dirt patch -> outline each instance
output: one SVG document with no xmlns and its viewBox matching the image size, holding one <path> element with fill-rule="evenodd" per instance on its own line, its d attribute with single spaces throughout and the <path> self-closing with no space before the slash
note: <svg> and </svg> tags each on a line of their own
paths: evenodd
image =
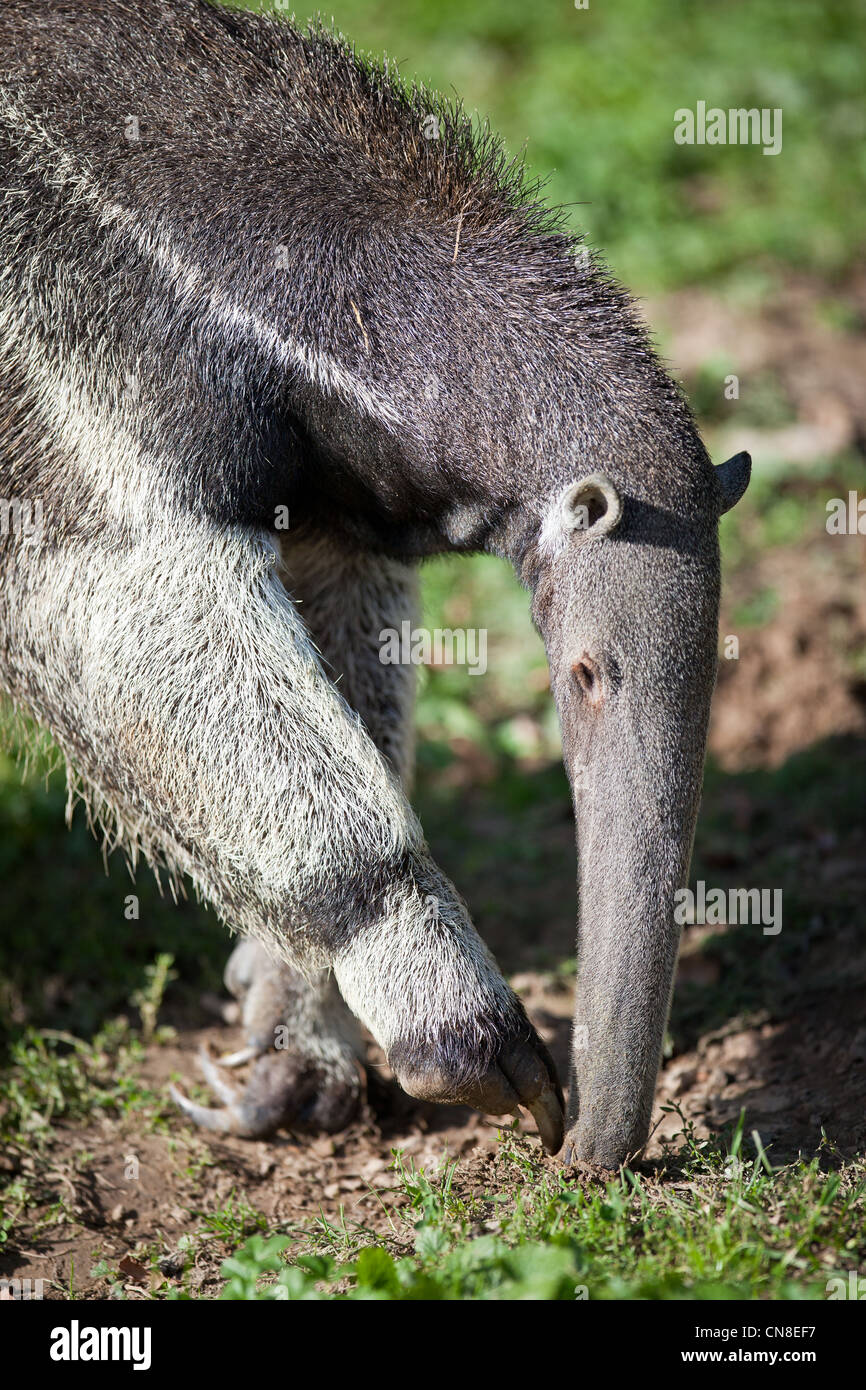
<svg viewBox="0 0 866 1390">
<path fill-rule="evenodd" d="M 816 459 L 832 457 L 862 444 L 866 436 L 866 396 L 862 390 L 866 369 L 866 270 L 861 269 L 833 290 L 808 276 L 787 275 L 782 283 L 767 285 L 758 314 L 753 301 L 742 303 L 694 287 L 682 290 L 647 306 L 647 317 L 660 331 L 671 368 L 691 384 L 706 372 L 718 378 L 718 400 L 724 375 L 734 373 L 739 381 L 739 395 L 726 407 L 731 422 L 723 421 L 718 437 L 720 459 L 747 448 L 756 460 L 784 460 L 787 468 L 810 468 Z M 768 381 L 772 385 L 773 404 L 765 400 L 750 414 L 750 399 Z M 771 413 L 772 404 L 787 406 L 786 418 L 770 424 L 760 416 Z"/>
<path fill-rule="evenodd" d="M 105 1116 L 85 1127 L 55 1126 L 45 1154 L 4 1159 L 5 1178 L 25 1176 L 38 1197 L 29 1215 L 32 1222 L 50 1220 L 51 1206 L 61 1197 L 65 1206 L 60 1226 L 43 1225 L 31 1240 L 0 1257 L 0 1275 L 46 1280 L 45 1297 L 63 1298 L 73 1285 L 78 1297 L 103 1297 L 115 1282 L 128 1298 L 143 1297 L 167 1281 L 176 1284 L 191 1258 L 183 1239 L 196 1232 L 192 1264 L 185 1275 L 192 1290 L 208 1298 L 221 1288 L 220 1265 L 239 1239 L 264 1225 L 287 1228 L 320 1219 L 394 1240 L 397 1214 L 406 1201 L 393 1166 L 393 1151 L 399 1149 L 402 1163 L 433 1173 L 457 1157 L 495 1152 L 497 1127 L 466 1108 L 429 1106 L 406 1097 L 391 1079 L 380 1053 L 371 1045 L 369 1093 L 361 1120 L 336 1137 L 281 1134 L 266 1142 L 206 1137 L 186 1126 L 168 1110 L 149 1122 L 134 1114 L 119 1120 Z M 224 1047 L 228 1038 L 224 1028 L 189 1029 L 174 1042 L 150 1048 L 141 1070 L 142 1082 L 159 1090 L 172 1078 L 196 1079 L 196 1052 L 200 1046 Z"/>
<path fill-rule="evenodd" d="M 748 1130 L 756 1130 L 775 1161 L 794 1158 L 800 1152 L 811 1156 L 819 1147 L 824 1134 L 839 1152 L 849 1156 L 866 1148 L 866 1027 L 863 1023 L 862 984 L 856 990 L 840 988 L 805 1001 L 796 1018 L 704 1037 L 696 1049 L 679 1056 L 662 1070 L 657 1095 L 657 1109 L 674 1103 L 694 1125 L 698 1139 L 735 1124 L 742 1109 L 746 1109 Z M 659 1152 L 659 1144 L 682 1130 L 682 1118 L 661 1112 L 649 1155 Z"/>
<path fill-rule="evenodd" d="M 827 537 L 826 533 L 796 551 L 771 551 L 739 569 L 726 584 L 721 619 L 723 648 L 726 634 L 738 636 L 739 657 L 721 660 L 709 742 L 710 751 L 725 768 L 776 767 L 795 753 L 833 735 L 866 733 L 866 679 L 859 664 L 866 649 L 866 544 L 861 536 Z M 777 610 L 759 626 L 744 625 L 737 612 L 757 595 L 767 595 Z M 827 549 L 837 551 L 828 564 Z"/>
</svg>

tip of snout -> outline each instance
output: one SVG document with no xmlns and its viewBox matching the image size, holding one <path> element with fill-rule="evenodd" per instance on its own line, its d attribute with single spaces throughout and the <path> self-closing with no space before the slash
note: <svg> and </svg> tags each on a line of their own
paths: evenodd
<svg viewBox="0 0 866 1390">
<path fill-rule="evenodd" d="M 618 1171 L 640 1158 L 643 1146 L 631 1144 L 619 1137 L 585 1134 L 575 1127 L 566 1134 L 561 1154 L 563 1167 L 579 1166 L 583 1165 L 610 1173 Z"/>
</svg>

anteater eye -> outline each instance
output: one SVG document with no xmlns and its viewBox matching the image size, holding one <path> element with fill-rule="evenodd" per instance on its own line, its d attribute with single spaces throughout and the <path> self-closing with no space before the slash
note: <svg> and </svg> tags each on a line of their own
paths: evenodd
<svg viewBox="0 0 866 1390">
<path fill-rule="evenodd" d="M 604 692 L 600 668 L 596 662 L 585 653 L 579 660 L 573 663 L 572 670 L 579 685 L 588 699 L 594 703 L 598 703 L 603 697 Z"/>
</svg>

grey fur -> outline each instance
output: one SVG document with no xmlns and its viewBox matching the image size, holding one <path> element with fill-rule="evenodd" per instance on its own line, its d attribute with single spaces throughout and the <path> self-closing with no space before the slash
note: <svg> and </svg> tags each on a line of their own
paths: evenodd
<svg viewBox="0 0 866 1390">
<path fill-rule="evenodd" d="M 204 1110 L 176 1091 L 176 1099 L 198 1124 L 245 1135 L 264 1135 L 279 1127 L 339 1130 L 356 1114 L 362 1095 L 360 1062 L 364 1051 L 356 1021 L 343 1002 L 330 971 L 306 980 L 293 968 L 275 959 L 252 938 L 243 939 L 226 965 L 226 986 L 242 1003 L 246 1046 L 236 1061 L 254 1060 L 254 1070 L 243 1093 L 225 1096 L 222 1110 Z M 279 575 L 287 591 L 300 608 L 304 622 L 345 700 L 360 714 L 369 733 L 409 789 L 413 771 L 413 708 L 415 671 L 411 665 L 382 667 L 377 636 L 384 625 L 417 611 L 417 566 L 366 554 L 303 526 L 281 537 Z M 276 1046 L 288 1024 L 291 1046 Z"/>
<path fill-rule="evenodd" d="M 672 895 L 687 874 L 714 673 L 718 591 L 717 517 L 730 488 L 717 480 L 680 393 L 661 368 L 626 296 L 592 259 L 576 265 L 572 242 L 490 136 L 432 93 L 405 88 L 392 70 L 363 62 L 332 36 L 190 0 L 7 0 L 0 15 L 0 152 L 4 208 L 0 292 L 0 493 L 45 504 L 39 535 L 0 535 L 0 679 L 11 697 L 50 728 L 95 812 L 109 819 L 112 838 L 191 879 L 230 925 L 261 941 L 284 966 L 257 966 L 246 990 L 280 990 L 303 1030 L 331 1038 L 348 1067 L 353 1045 L 320 981 L 330 969 L 346 1002 L 385 1048 L 401 1082 L 416 1095 L 469 1102 L 498 1114 L 528 1103 L 550 1148 L 561 1140 L 556 1083 L 545 1051 L 428 849 L 399 779 L 409 775 L 411 676 L 374 662 L 370 639 L 381 614 L 411 618 L 413 565 L 426 554 L 483 549 L 507 557 L 533 595 L 533 616 L 546 641 L 576 804 L 580 855 L 579 993 L 568 1152 L 614 1164 L 644 1144 L 677 947 Z M 257 1091 L 229 1099 L 225 1124 L 246 1129 L 298 1111 L 280 1063 L 265 1055 Z M 597 474 L 607 515 L 575 529 L 562 509 L 564 493 Z M 291 515 L 289 538 L 274 538 L 277 508 Z M 309 981 L 311 1005 L 298 998 L 298 972 Z M 432 111 L 441 139 L 422 135 Z"/>
</svg>

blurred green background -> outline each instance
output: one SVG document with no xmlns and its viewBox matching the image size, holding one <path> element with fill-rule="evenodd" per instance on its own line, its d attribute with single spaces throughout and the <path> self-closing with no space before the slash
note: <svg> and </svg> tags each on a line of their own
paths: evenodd
<svg viewBox="0 0 866 1390">
<path fill-rule="evenodd" d="M 864 426 L 853 388 L 844 388 L 863 341 L 864 48 L 866 13 L 862 0 L 794 0 L 783 7 L 768 0 L 621 0 L 577 9 L 567 0 L 388 0 L 347 0 L 322 12 L 363 51 L 398 59 L 404 75 L 459 95 L 501 132 L 513 154 L 524 150 L 531 173 L 549 177 L 549 199 L 570 205 L 569 217 L 646 305 L 664 351 L 685 380 L 712 446 L 752 447 L 756 464 L 753 488 L 722 529 L 728 578 L 739 596 L 736 631 L 783 631 L 791 603 L 772 555 L 819 553 L 844 590 L 856 580 L 859 562 L 851 547 L 826 548 L 824 499 L 862 484 Z M 425 611 L 429 626 L 485 626 L 489 633 L 488 673 L 476 678 L 457 668 L 424 672 L 420 691 L 418 803 L 435 850 L 460 886 L 505 965 L 568 971 L 575 906 L 570 812 L 543 652 L 529 624 L 527 597 L 497 560 L 439 560 L 424 567 Z M 80 809 L 66 832 L 63 778 L 39 758 L 23 780 L 12 756 L 0 760 L 0 874 L 4 931 L 0 936 L 0 1033 L 7 1041 L 29 1024 L 53 1024 L 89 1035 L 110 1010 L 125 1009 L 158 952 L 173 952 L 178 973 L 166 999 L 180 1020 L 205 988 L 216 988 L 229 941 L 204 909 L 160 897 L 147 870 L 139 872 L 140 918 L 130 923 L 123 914 L 130 879 L 116 855 L 107 876 Z M 763 818 L 792 843 L 790 789 L 797 788 L 802 817 L 824 819 L 834 834 L 855 815 L 855 784 L 838 759 L 808 753 L 808 731 L 771 756 L 747 733 L 739 751 L 725 744 L 711 762 L 697 864 L 706 844 L 740 844 L 731 784 L 757 798 Z M 783 150 L 776 158 L 747 147 L 678 146 L 673 139 L 674 111 L 700 101 L 725 108 L 758 106 L 783 109 Z M 854 683 L 865 674 L 849 617 L 837 642 L 840 678 Z M 727 399 L 722 385 L 730 372 L 741 376 L 740 398 Z M 823 733 L 851 735 L 855 717 L 847 715 Z M 841 387 L 830 390 L 838 361 Z"/>
<path fill-rule="evenodd" d="M 783 7 L 768 0 L 616 0 L 579 10 L 568 0 L 385 0 L 346 0 L 321 9 L 321 16 L 353 41 L 359 51 L 396 59 L 403 75 L 457 96 L 502 134 L 511 153 L 525 152 L 529 170 L 548 179 L 549 198 L 572 207 L 570 221 L 603 250 L 616 274 L 641 293 L 731 274 L 748 279 L 776 275 L 781 265 L 807 267 L 831 276 L 843 273 L 863 236 L 862 192 L 866 178 L 866 109 L 863 102 L 866 7 L 857 0 L 793 0 Z M 707 106 L 784 109 L 782 155 L 765 157 L 755 147 L 680 146 L 672 140 L 675 109 Z M 245 7 L 270 11 L 274 6 L 262 3 Z"/>
</svg>

